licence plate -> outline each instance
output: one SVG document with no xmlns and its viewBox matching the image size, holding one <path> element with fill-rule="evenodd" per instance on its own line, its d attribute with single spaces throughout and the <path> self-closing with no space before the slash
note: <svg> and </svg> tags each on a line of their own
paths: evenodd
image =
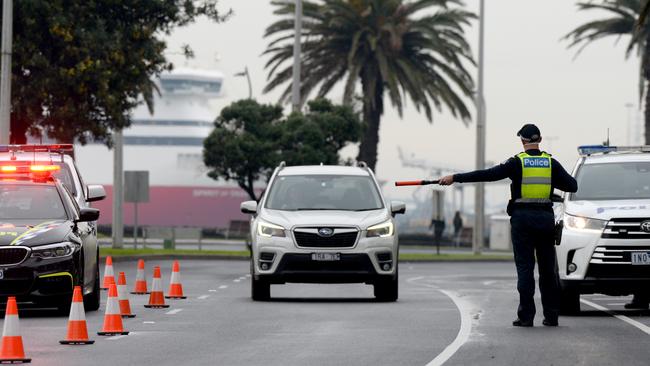
<svg viewBox="0 0 650 366">
<path fill-rule="evenodd" d="M 631 264 L 634 265 L 650 265 L 650 252 L 632 252 L 631 255 Z"/>
<path fill-rule="evenodd" d="M 340 253 L 313 253 L 312 252 L 311 257 L 313 261 L 339 261 L 340 259 Z"/>
</svg>

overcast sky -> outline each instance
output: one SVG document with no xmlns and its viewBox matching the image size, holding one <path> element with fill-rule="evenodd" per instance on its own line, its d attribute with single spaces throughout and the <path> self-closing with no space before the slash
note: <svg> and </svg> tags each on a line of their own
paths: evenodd
<svg viewBox="0 0 650 366">
<path fill-rule="evenodd" d="M 600 14 L 579 14 L 573 0 L 500 0 L 486 2 L 485 65 L 485 89 L 487 104 L 487 161 L 498 163 L 519 152 L 521 147 L 515 134 L 522 124 L 532 121 L 538 125 L 548 142 L 543 146 L 569 169 L 577 159 L 576 146 L 603 142 L 609 127 L 613 144 L 626 144 L 628 129 L 628 103 L 638 104 L 638 63 L 637 59 L 625 60 L 624 53 L 626 40 L 609 39 L 590 46 L 575 60 L 575 50 L 566 50 L 567 42 L 560 39 L 574 27 Z M 175 31 L 168 39 L 170 49 L 174 50 L 187 43 L 195 50 L 196 58 L 185 63 L 179 56 L 169 55 L 179 66 L 218 69 L 226 75 L 224 104 L 248 96 L 246 80 L 232 76 L 248 65 L 252 76 L 254 96 L 264 102 L 277 102 L 278 93 L 261 94 L 267 77 L 263 66 L 268 58 L 261 56 L 268 41 L 262 38 L 265 28 L 277 18 L 272 13 L 273 8 L 268 0 L 220 0 L 220 7 L 233 9 L 234 16 L 224 24 L 214 24 L 204 20 Z M 403 118 L 399 118 L 394 109 L 388 108 L 382 120 L 377 173 L 382 179 L 413 178 L 422 173 L 402 167 L 397 154 L 398 145 L 416 158 L 424 158 L 441 165 L 470 169 L 475 165 L 475 124 L 466 126 L 446 112 L 436 113 L 432 125 L 412 108 L 407 108 Z M 466 32 L 476 54 L 478 29 L 476 24 Z M 478 13 L 478 0 L 466 0 L 469 9 Z M 334 92 L 330 97 L 339 103 L 340 93 Z"/>
</svg>

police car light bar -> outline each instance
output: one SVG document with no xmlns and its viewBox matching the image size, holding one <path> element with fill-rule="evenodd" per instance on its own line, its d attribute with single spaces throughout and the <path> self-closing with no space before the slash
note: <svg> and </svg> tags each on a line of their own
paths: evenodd
<svg viewBox="0 0 650 366">
<path fill-rule="evenodd" d="M 25 145 L 13 144 L 15 145 L 0 145 L 0 152 L 55 152 L 60 153 L 69 152 L 73 151 L 73 144 L 49 144 L 45 145 L 41 144 Z"/>
<path fill-rule="evenodd" d="M 616 146 L 594 145 L 586 145 L 578 147 L 578 151 L 581 156 L 586 156 L 599 153 L 604 154 L 612 152 L 650 152 L 650 146 L 647 145 L 643 146 Z"/>
<path fill-rule="evenodd" d="M 0 168 L 0 173 L 10 174 L 23 173 L 46 173 L 48 174 L 55 171 L 58 171 L 62 168 L 58 165 L 27 165 L 23 166 L 9 165 L 2 165 Z"/>
</svg>

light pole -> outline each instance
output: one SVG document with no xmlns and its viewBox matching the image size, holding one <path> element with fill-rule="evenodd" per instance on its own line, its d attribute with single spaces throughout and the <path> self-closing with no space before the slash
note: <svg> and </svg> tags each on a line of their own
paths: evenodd
<svg viewBox="0 0 650 366">
<path fill-rule="evenodd" d="M 123 248 L 123 203 L 124 199 L 123 188 L 123 133 L 121 129 L 115 129 L 113 133 L 113 143 L 114 141 L 113 152 L 114 161 L 113 168 L 113 201 L 112 224 L 112 244 L 113 248 Z"/>
<path fill-rule="evenodd" d="M 3 0 L 3 8 L 2 6 L 3 15 L 2 20 L 1 51 L 0 102 L 0 144 L 8 144 L 10 141 L 10 122 L 11 100 L 11 66 L 12 44 L 13 12 L 12 0 Z"/>
<path fill-rule="evenodd" d="M 477 118 L 477 134 L 476 169 L 485 169 L 485 140 L 486 116 L 485 109 L 483 69 L 484 65 L 484 19 L 485 15 L 484 0 L 480 0 L 479 21 L 479 38 L 477 92 L 476 96 Z M 485 200 L 485 184 L 481 182 L 476 184 L 475 197 L 475 221 L 473 237 L 473 254 L 480 254 L 483 246 L 483 241 L 485 212 L 484 208 Z"/>
<path fill-rule="evenodd" d="M 300 63 L 301 52 L 302 17 L 303 15 L 302 8 L 302 0 L 295 0 L 295 11 L 294 32 L 294 36 L 293 57 L 294 55 L 292 74 L 293 79 L 292 84 L 292 108 L 293 112 L 297 112 L 300 110 L 301 98 L 300 93 L 301 75 L 301 61 Z"/>
<path fill-rule="evenodd" d="M 243 72 L 240 72 L 233 75 L 236 77 L 241 77 L 245 76 L 247 78 L 248 86 L 248 99 L 252 99 L 253 95 L 252 94 L 252 84 L 248 68 L 246 66 Z"/>
</svg>

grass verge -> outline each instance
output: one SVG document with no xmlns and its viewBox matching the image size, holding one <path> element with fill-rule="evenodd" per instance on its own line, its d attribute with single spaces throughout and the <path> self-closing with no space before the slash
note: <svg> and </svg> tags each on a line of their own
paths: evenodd
<svg viewBox="0 0 650 366">
<path fill-rule="evenodd" d="M 249 259 L 248 251 L 205 250 L 175 249 L 124 249 L 100 248 L 100 254 L 103 256 L 124 257 L 147 256 L 172 256 L 176 255 L 183 256 L 193 256 L 200 257 L 204 256 L 225 257 L 236 259 Z M 443 261 L 447 262 L 460 261 L 507 261 L 513 259 L 512 255 L 497 255 L 493 254 L 489 255 L 457 254 L 442 254 L 438 255 L 431 253 L 400 253 L 400 261 Z"/>
</svg>

